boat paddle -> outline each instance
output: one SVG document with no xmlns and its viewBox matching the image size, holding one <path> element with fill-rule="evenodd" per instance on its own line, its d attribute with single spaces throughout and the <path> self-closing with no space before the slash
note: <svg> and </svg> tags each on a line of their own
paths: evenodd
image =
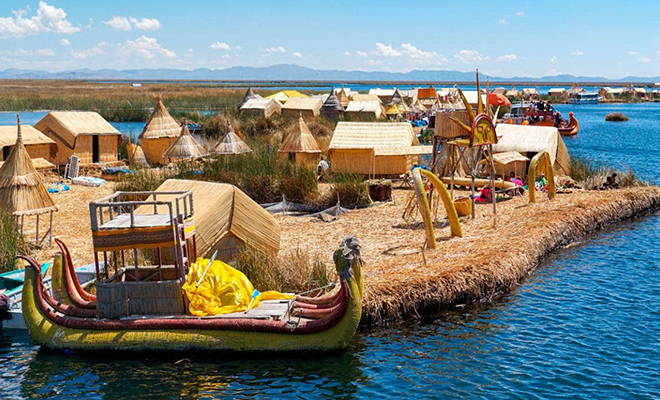
<svg viewBox="0 0 660 400">
<path fill-rule="evenodd" d="M 203 273 L 197 283 L 195 288 L 198 289 L 207 273 L 212 263 L 215 259 L 217 255 L 218 251 L 216 250 L 213 254 L 206 267 Z"/>
</svg>

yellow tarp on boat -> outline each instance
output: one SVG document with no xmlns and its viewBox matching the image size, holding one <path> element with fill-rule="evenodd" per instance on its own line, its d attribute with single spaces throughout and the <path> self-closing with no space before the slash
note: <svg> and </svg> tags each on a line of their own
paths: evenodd
<svg viewBox="0 0 660 400">
<path fill-rule="evenodd" d="M 244 311 L 258 307 L 260 301 L 267 300 L 290 299 L 294 297 L 274 291 L 268 291 L 261 293 L 255 289 L 251 282 L 243 273 L 219 260 L 213 261 L 198 287 L 197 284 L 204 273 L 208 264 L 208 259 L 199 258 L 190 268 L 187 281 L 182 287 L 189 301 L 189 313 L 196 316 L 204 316 L 225 314 Z"/>
</svg>

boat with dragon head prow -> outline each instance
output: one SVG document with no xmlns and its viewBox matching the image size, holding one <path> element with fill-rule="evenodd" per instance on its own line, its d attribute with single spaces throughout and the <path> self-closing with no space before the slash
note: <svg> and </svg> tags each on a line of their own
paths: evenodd
<svg viewBox="0 0 660 400">
<path fill-rule="evenodd" d="M 97 272 L 96 296 L 82 289 L 73 272 L 73 262 L 66 244 L 57 240 L 60 250 L 53 262 L 53 287 L 51 291 L 45 290 L 39 263 L 27 256 L 19 256 L 27 263 L 22 298 L 22 311 L 28 331 L 38 345 L 51 349 L 63 351 L 175 351 L 284 352 L 292 351 L 323 352 L 338 350 L 347 346 L 357 330 L 361 317 L 363 292 L 360 247 L 359 240 L 351 236 L 344 239 L 333 255 L 339 281 L 330 292 L 313 297 L 275 292 L 259 292 L 242 273 L 221 261 L 196 257 L 192 192 L 158 193 L 161 197 L 171 196 L 169 200 L 154 200 L 154 192 L 144 201 L 124 201 L 120 193 L 90 205 Z M 136 260 L 128 261 L 125 253 L 136 253 L 138 248 L 158 249 L 158 266 L 140 266 Z M 168 245 L 174 259 L 173 265 L 163 265 L 167 257 L 160 251 Z M 153 207 L 153 213 L 145 214 L 134 213 L 141 206 Z M 162 205 L 167 211 L 161 214 Z"/>
</svg>

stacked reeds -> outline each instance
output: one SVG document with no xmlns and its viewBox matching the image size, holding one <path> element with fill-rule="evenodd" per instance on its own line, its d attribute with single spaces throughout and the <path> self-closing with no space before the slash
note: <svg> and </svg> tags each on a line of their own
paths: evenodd
<svg viewBox="0 0 660 400">
<path fill-rule="evenodd" d="M 211 151 L 212 154 L 221 155 L 234 155 L 246 153 L 252 151 L 248 145 L 235 133 L 232 126 L 230 122 L 228 122 L 228 127 L 227 132 L 219 142 L 215 145 Z"/>
</svg>

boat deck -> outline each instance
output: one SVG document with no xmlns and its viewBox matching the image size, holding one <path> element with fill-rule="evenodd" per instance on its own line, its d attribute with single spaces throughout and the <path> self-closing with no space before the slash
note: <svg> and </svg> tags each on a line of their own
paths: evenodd
<svg viewBox="0 0 660 400">
<path fill-rule="evenodd" d="M 134 227 L 137 228 L 168 226 L 172 224 L 171 219 L 169 214 L 133 214 L 133 225 L 131 225 L 131 214 L 121 214 L 110 221 L 104 223 L 98 227 L 102 230 L 111 229 L 121 229 Z"/>
<path fill-rule="evenodd" d="M 123 320 L 133 320 L 151 318 L 172 319 L 176 318 L 197 319 L 248 319 L 271 320 L 283 320 L 289 309 L 293 300 L 265 300 L 260 302 L 259 306 L 249 310 L 248 312 L 239 312 L 210 316 L 203 316 L 179 315 L 165 316 L 161 315 L 155 316 L 147 316 L 137 315 L 121 318 Z"/>
</svg>

